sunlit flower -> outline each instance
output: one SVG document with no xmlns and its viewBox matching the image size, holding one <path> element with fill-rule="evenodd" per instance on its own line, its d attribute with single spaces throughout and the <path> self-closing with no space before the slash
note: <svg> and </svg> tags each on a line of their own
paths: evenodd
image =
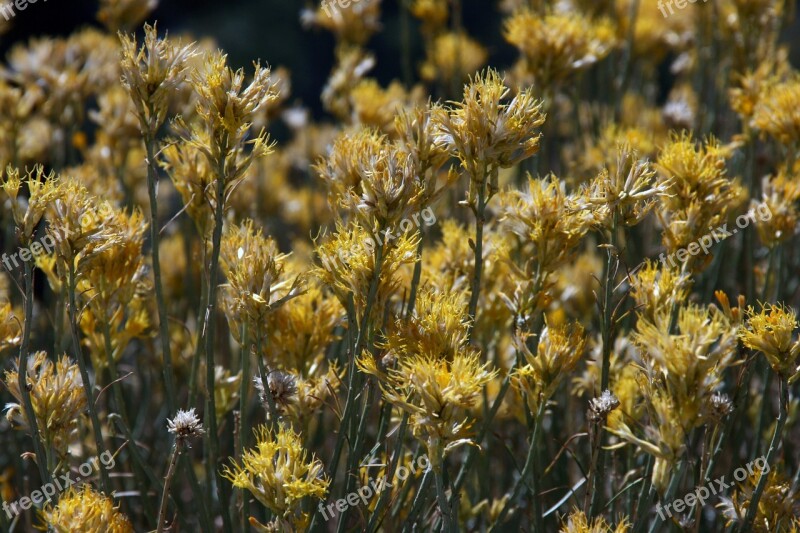
<svg viewBox="0 0 800 533">
<path fill-rule="evenodd" d="M 67 533 L 75 531 L 81 531 L 89 533 L 133 533 L 134 529 L 128 518 L 115 507 L 113 499 L 93 490 L 90 485 L 86 484 L 79 490 L 70 488 L 67 493 L 60 497 L 57 506 L 46 506 L 40 513 L 47 527 L 59 533 Z"/>
<path fill-rule="evenodd" d="M 793 339 L 793 332 L 798 326 L 797 318 L 793 310 L 781 304 L 762 304 L 761 310 L 757 312 L 752 306 L 747 309 L 747 319 L 744 327 L 740 329 L 739 336 L 745 346 L 760 352 L 764 355 L 775 372 L 784 378 L 788 378 L 798 371 L 796 360 L 800 352 L 800 339 Z"/>
<path fill-rule="evenodd" d="M 241 465 L 234 461 L 232 468 L 224 467 L 224 474 L 236 487 L 247 490 L 263 505 L 276 515 L 281 526 L 294 530 L 306 528 L 309 517 L 301 506 L 304 499 L 310 497 L 322 499 L 327 493 L 329 482 L 324 475 L 322 463 L 313 456 L 308 457 L 308 452 L 303 448 L 301 437 L 288 428 L 280 427 L 275 433 L 262 426 L 255 430 L 256 442 L 255 448 L 245 450 Z M 251 524 L 256 520 L 251 516 Z"/>
<path fill-rule="evenodd" d="M 30 392 L 30 397 L 37 423 L 43 442 L 53 446 L 62 454 L 66 452 L 66 448 L 70 441 L 72 430 L 76 428 L 77 423 L 87 404 L 79 368 L 64 355 L 55 363 L 50 360 L 45 352 L 39 351 L 29 357 L 26 382 Z M 27 430 L 30 426 L 22 404 L 23 398 L 19 386 L 18 370 L 6 371 L 4 382 L 9 391 L 18 403 L 10 403 L 6 405 L 6 418 Z"/>
</svg>

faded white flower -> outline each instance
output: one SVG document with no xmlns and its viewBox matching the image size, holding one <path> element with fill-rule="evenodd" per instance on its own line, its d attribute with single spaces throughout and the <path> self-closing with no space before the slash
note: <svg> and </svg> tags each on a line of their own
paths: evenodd
<svg viewBox="0 0 800 533">
<path fill-rule="evenodd" d="M 175 417 L 168 421 L 168 431 L 175 434 L 178 439 L 185 439 L 202 435 L 204 431 L 201 423 L 195 412 L 195 407 L 188 410 L 179 409 Z"/>
<path fill-rule="evenodd" d="M 590 406 L 588 415 L 591 421 L 596 421 L 604 419 L 615 409 L 619 406 L 620 402 L 618 398 L 609 390 L 605 390 L 600 397 L 590 400 Z"/>
<path fill-rule="evenodd" d="M 296 377 L 289 373 L 278 371 L 272 371 L 268 373 L 267 380 L 268 384 L 274 403 L 278 406 L 286 406 L 297 391 Z M 254 381 L 259 397 L 264 405 L 268 406 L 269 404 L 262 378 L 255 376 Z"/>
</svg>

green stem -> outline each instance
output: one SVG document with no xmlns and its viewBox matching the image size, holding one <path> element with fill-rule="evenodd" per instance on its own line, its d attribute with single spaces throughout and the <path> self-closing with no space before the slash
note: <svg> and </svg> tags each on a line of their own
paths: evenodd
<svg viewBox="0 0 800 533">
<path fill-rule="evenodd" d="M 189 405 L 195 405 L 196 403 L 198 377 L 200 360 L 202 355 L 203 345 L 202 339 L 203 329 L 198 326 L 196 331 L 195 350 L 193 355 L 189 379 Z M 198 322 L 203 315 L 203 311 L 207 304 L 207 283 L 201 283 L 201 293 L 197 316 Z M 205 265 L 206 259 L 206 255 L 204 250 L 203 257 L 203 265 Z M 203 237 L 203 248 L 205 251 L 205 237 Z"/>
<path fill-rule="evenodd" d="M 612 351 L 613 337 L 612 325 L 613 315 L 613 292 L 617 242 L 618 218 L 619 214 L 616 207 L 613 212 L 610 233 L 609 247 L 607 251 L 607 261 L 605 267 L 602 336 L 603 341 L 601 379 L 601 385 L 599 393 L 601 393 L 609 388 L 610 375 L 610 360 Z M 606 453 L 602 446 L 604 433 L 599 427 L 598 448 L 598 454 L 596 466 L 596 472 L 589 472 L 593 478 L 591 502 L 589 509 L 589 518 L 594 517 L 596 511 L 602 507 L 602 501 L 603 485 L 606 481 L 605 477 Z"/>
<path fill-rule="evenodd" d="M 177 437 L 171 454 L 167 473 L 165 478 L 163 490 L 158 517 L 157 533 L 163 533 L 169 497 L 169 490 L 172 479 L 176 469 L 176 465 L 179 458 L 182 439 Z"/>
<path fill-rule="evenodd" d="M 241 362 L 240 401 L 239 405 L 240 417 L 239 446 L 238 450 L 240 459 L 243 457 L 246 446 L 246 440 L 250 433 L 248 410 L 248 401 L 250 366 L 250 357 L 247 326 L 244 322 L 241 327 Z M 245 490 L 241 490 L 241 495 L 242 499 L 241 514 L 240 518 L 241 522 L 242 531 L 247 531 L 248 527 L 249 503 L 249 499 Z M 265 387 L 265 392 L 271 396 L 267 381 L 264 381 L 264 377 L 262 374 L 262 383 Z"/>
<path fill-rule="evenodd" d="M 152 486 L 158 486 L 155 476 L 139 453 L 138 447 L 131 431 L 122 389 L 122 385 L 118 380 L 118 376 L 113 356 L 111 337 L 109 326 L 109 320 L 103 320 L 103 331 L 104 345 L 109 375 L 109 381 L 115 404 L 121 418 L 117 418 L 118 424 L 129 443 L 128 449 L 135 463 L 134 475 L 139 486 L 144 510 L 147 518 L 151 523 L 154 510 L 148 497 L 146 488 L 149 481 Z"/>
<path fill-rule="evenodd" d="M 478 198 L 477 205 L 474 210 L 476 221 L 474 249 L 474 268 L 473 277 L 471 283 L 471 291 L 468 312 L 470 320 L 468 331 L 468 343 L 472 338 L 473 332 L 477 319 L 477 311 L 483 266 L 483 247 L 482 245 L 485 220 L 485 184 L 481 183 L 478 188 Z"/>
<path fill-rule="evenodd" d="M 74 258 L 68 258 L 69 268 L 68 290 L 69 304 L 69 317 L 73 346 L 78 362 L 84 390 L 87 400 L 87 405 L 91 420 L 97 455 L 101 456 L 106 450 L 102 434 L 102 429 L 95 405 L 95 398 L 89 376 L 87 363 L 80 344 L 77 322 L 76 286 L 76 279 Z M 101 461 L 99 464 L 101 487 L 106 496 L 111 494 L 111 488 L 108 473 L 105 465 Z"/>
<path fill-rule="evenodd" d="M 671 502 L 679 486 L 687 467 L 689 459 L 685 457 L 680 460 L 678 470 L 671 478 L 664 497 L 662 501 L 667 502 Z M 650 528 L 650 533 L 654 533 L 659 530 L 663 521 L 660 515 L 657 514 Z"/>
<path fill-rule="evenodd" d="M 766 458 L 766 463 L 768 466 L 772 465 L 778 447 L 782 438 L 783 431 L 787 418 L 789 399 L 788 401 L 789 388 L 785 380 L 781 375 L 780 380 L 780 404 L 778 420 L 769 447 Z M 766 468 L 761 471 L 760 476 L 746 513 L 745 519 L 739 531 L 743 533 L 751 530 L 751 528 L 756 516 L 759 502 L 768 481 L 769 476 Z"/>
<path fill-rule="evenodd" d="M 443 531 L 447 533 L 455 533 L 457 530 L 457 525 L 454 520 L 452 514 L 452 509 L 448 501 L 445 491 L 443 471 L 446 467 L 444 460 L 444 454 L 441 445 L 438 452 L 437 465 L 434 469 L 435 481 L 438 505 L 442 516 L 444 526 Z"/>
<path fill-rule="evenodd" d="M 418 490 L 416 494 L 410 511 L 406 519 L 406 523 L 403 529 L 403 533 L 409 530 L 409 525 L 413 523 L 413 521 L 424 505 L 427 499 L 428 493 L 428 486 L 433 476 L 432 469 L 428 469 L 424 474 Z"/>
<path fill-rule="evenodd" d="M 159 253 L 160 236 L 159 231 L 157 197 L 156 191 L 158 178 L 155 155 L 155 128 L 151 125 L 144 133 L 147 162 L 147 182 L 150 212 L 149 228 L 153 274 L 158 314 L 159 330 L 162 352 L 163 368 L 168 412 L 170 416 L 176 412 L 177 398 L 175 394 L 167 310 L 162 283 Z"/>
<path fill-rule="evenodd" d="M 511 497 L 507 500 L 492 526 L 489 530 L 489 533 L 493 533 L 502 527 L 504 520 L 511 508 L 519 497 L 527 483 L 527 479 L 535 469 L 536 455 L 544 410 L 545 402 L 542 401 L 538 408 L 535 420 L 535 425 L 527 455 L 521 474 L 514 486 Z M 539 481 L 538 476 L 534 474 L 530 487 L 533 492 L 532 496 L 534 508 L 534 531 L 540 532 L 544 532 L 542 511 L 538 493 Z"/>
<path fill-rule="evenodd" d="M 227 503 L 226 483 L 222 477 L 217 464 L 219 453 L 219 438 L 216 417 L 215 382 L 215 365 L 214 356 L 216 300 L 219 270 L 219 262 L 223 223 L 226 169 L 224 151 L 218 162 L 216 182 L 216 195 L 215 222 L 212 239 L 212 255 L 209 268 L 208 285 L 208 299 L 204 321 L 205 341 L 206 381 L 206 418 L 208 427 L 207 466 L 209 476 L 208 483 L 216 483 L 217 495 L 221 508 L 224 531 L 232 531 L 231 520 Z"/>
<path fill-rule="evenodd" d="M 390 480 L 394 479 L 394 475 L 403 449 L 403 444 L 409 416 L 406 411 L 403 416 L 398 432 L 397 444 L 392 457 L 389 467 L 386 472 L 386 479 Z M 391 491 L 381 491 L 381 495 L 368 523 L 366 530 L 369 533 L 376 531 L 382 518 L 382 511 L 388 500 Z"/>
<path fill-rule="evenodd" d="M 32 266 L 30 261 L 24 261 L 24 280 L 25 288 L 23 336 L 20 348 L 18 370 L 18 383 L 26 418 L 30 426 L 37 466 L 43 483 L 51 483 L 51 473 L 48 466 L 48 456 L 42 448 L 41 436 L 38 427 L 38 423 L 32 403 L 29 385 L 27 381 L 28 371 L 28 359 L 33 316 L 33 285 Z"/>
<path fill-rule="evenodd" d="M 420 232 L 420 239 L 417 250 L 409 297 L 405 316 L 408 318 L 413 314 L 415 306 L 418 287 L 421 278 L 422 262 L 423 238 L 423 234 Z"/>
</svg>

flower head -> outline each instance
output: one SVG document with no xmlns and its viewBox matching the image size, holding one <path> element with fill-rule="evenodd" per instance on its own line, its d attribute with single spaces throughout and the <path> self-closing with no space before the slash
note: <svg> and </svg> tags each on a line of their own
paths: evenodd
<svg viewBox="0 0 800 533">
<path fill-rule="evenodd" d="M 529 345 L 529 335 L 518 330 L 513 340 L 515 348 L 524 356 L 525 364 L 514 371 L 513 383 L 520 392 L 524 393 L 530 409 L 534 413 L 553 396 L 558 386 L 574 369 L 584 354 L 586 343 L 583 327 L 576 322 L 574 325 L 551 326 L 547 325 L 543 330 L 534 354 Z"/>
<path fill-rule="evenodd" d="M 788 378 L 798 371 L 796 363 L 797 358 L 800 353 L 800 339 L 793 340 L 793 332 L 798 326 L 796 315 L 792 309 L 780 304 L 762 304 L 760 312 L 756 312 L 752 306 L 747 309 L 747 319 L 744 327 L 739 330 L 739 337 L 745 346 L 763 353 L 773 370 L 784 378 Z"/>
<path fill-rule="evenodd" d="M 145 41 L 139 49 L 135 36 L 120 34 L 122 82 L 124 87 L 128 90 L 136 110 L 143 131 L 153 135 L 166 118 L 170 100 L 179 86 L 184 83 L 187 77 L 189 62 L 195 54 L 193 45 L 182 46 L 179 42 L 170 41 L 166 36 L 162 39 L 158 38 L 156 27 L 145 24 Z"/>
<path fill-rule="evenodd" d="M 314 457 L 309 458 L 300 438 L 292 429 L 283 426 L 274 432 L 261 425 L 255 432 L 256 440 L 256 447 L 244 451 L 241 465 L 234 462 L 232 468 L 224 467 L 224 476 L 232 482 L 235 487 L 248 490 L 260 503 L 271 510 L 283 523 L 297 529 L 303 529 L 309 518 L 300 505 L 306 497 L 323 498 L 327 493 L 329 482 L 324 476 L 322 463 Z"/>
<path fill-rule="evenodd" d="M 477 75 L 465 86 L 462 101 L 453 103 L 451 107 L 435 107 L 433 113 L 433 119 L 437 129 L 436 142 L 460 160 L 462 170 L 469 176 L 470 184 L 467 203 L 473 205 L 477 204 L 479 192 L 489 199 L 497 190 L 497 173 L 499 169 L 510 167 L 538 152 L 540 137 L 539 128 L 544 124 L 545 118 L 542 101 L 535 99 L 531 91 L 527 90 L 517 94 L 507 102 L 510 91 L 496 70 L 489 69 L 484 73 Z M 488 191 L 484 189 L 488 184 Z"/>
<path fill-rule="evenodd" d="M 26 383 L 29 388 L 31 401 L 43 442 L 51 442 L 60 453 L 64 453 L 70 441 L 70 435 L 87 405 L 85 394 L 79 368 L 65 354 L 54 363 L 48 358 L 46 352 L 40 351 L 28 358 L 27 378 Z M 5 372 L 5 385 L 18 403 L 10 403 L 6 405 L 6 418 L 27 429 L 31 426 L 22 406 L 23 398 L 19 386 L 19 369 Z"/>
<path fill-rule="evenodd" d="M 92 533 L 133 533 L 134 529 L 128 518 L 115 507 L 113 499 L 93 490 L 90 485 L 86 484 L 80 489 L 70 488 L 67 493 L 61 496 L 57 505 L 45 507 L 40 514 L 47 527 L 59 533 L 67 533 L 77 531 Z"/>
<path fill-rule="evenodd" d="M 197 437 L 205 433 L 201 423 L 195 412 L 195 407 L 188 410 L 179 409 L 174 418 L 168 421 L 168 431 L 176 435 L 176 439 L 184 440 L 190 438 Z"/>
</svg>

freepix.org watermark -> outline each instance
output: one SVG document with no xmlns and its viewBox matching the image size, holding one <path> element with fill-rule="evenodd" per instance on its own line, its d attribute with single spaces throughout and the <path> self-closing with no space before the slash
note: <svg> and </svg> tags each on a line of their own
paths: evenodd
<svg viewBox="0 0 800 533">
<path fill-rule="evenodd" d="M 325 13 L 328 17 L 332 17 L 335 11 L 342 9 L 346 9 L 350 7 L 361 2 L 365 4 L 369 3 L 371 0 L 322 0 L 321 7 Z"/>
<path fill-rule="evenodd" d="M 374 253 L 376 246 L 383 246 L 383 244 L 393 240 L 402 234 L 415 227 L 419 228 L 422 222 L 427 227 L 436 223 L 436 215 L 430 207 L 427 207 L 419 213 L 414 213 L 412 216 L 402 219 L 396 228 L 387 228 L 378 234 L 374 241 L 371 237 L 364 240 L 361 245 L 365 251 L 370 254 Z M 324 268 L 330 272 L 337 267 L 337 256 L 343 265 L 348 264 L 349 258 L 359 253 L 358 244 L 348 249 L 340 249 L 336 256 L 320 255 L 320 260 Z"/>
<path fill-rule="evenodd" d="M 659 0 L 657 5 L 662 14 L 664 18 L 667 18 L 675 13 L 674 8 L 681 9 L 686 8 L 688 4 L 693 4 L 699 1 L 705 3 L 709 0 Z M 670 11 L 667 14 L 667 8 Z"/>
<path fill-rule="evenodd" d="M 35 490 L 28 496 L 23 497 L 13 502 L 3 502 L 2 507 L 9 520 L 34 506 L 38 507 L 51 500 L 56 494 L 64 491 L 73 485 L 90 476 L 94 471 L 99 470 L 100 462 L 105 467 L 110 469 L 115 467 L 115 459 L 111 451 L 105 451 L 98 457 L 93 457 L 79 466 L 77 470 L 78 474 L 73 479 L 74 471 L 68 471 L 50 482 Z"/>
<path fill-rule="evenodd" d="M 17 11 L 23 11 L 27 8 L 29 4 L 35 4 L 39 0 L 15 0 L 14 2 L 0 3 L 0 12 L 7 22 L 16 16 L 15 7 Z M 43 2 L 47 2 L 47 0 L 43 0 Z"/>
<path fill-rule="evenodd" d="M 15 252 L 11 254 L 3 253 L 0 257 L 0 261 L 8 272 L 15 268 L 20 267 L 20 261 L 24 263 L 36 259 L 39 255 L 52 253 L 55 245 L 73 236 L 79 232 L 76 228 L 55 229 L 51 227 L 45 230 L 45 235 L 32 243 L 27 247 L 21 247 Z M 92 224 L 110 218 L 113 214 L 114 207 L 108 202 L 104 201 L 98 206 L 96 211 L 86 211 L 79 217 L 79 223 L 82 229 L 88 227 Z"/>
<path fill-rule="evenodd" d="M 341 513 L 348 509 L 349 507 L 357 505 L 360 500 L 365 506 L 369 504 L 370 498 L 374 495 L 381 493 L 385 488 L 393 486 L 386 479 L 385 475 L 377 479 L 372 478 L 364 485 L 344 498 L 339 499 L 323 508 L 324 501 L 320 503 L 318 508 L 326 522 L 335 516 L 336 512 Z M 430 461 L 426 455 L 421 455 L 416 460 L 411 462 L 408 467 L 402 465 L 397 468 L 396 475 L 400 481 L 405 481 L 411 474 L 415 474 L 427 472 L 431 467 Z"/>
<path fill-rule="evenodd" d="M 760 222 L 766 222 L 772 218 L 772 213 L 766 204 L 759 204 L 755 210 L 751 209 L 744 214 L 738 216 L 735 221 L 737 228 L 733 228 L 730 232 L 727 228 L 729 224 L 724 224 L 714 230 L 710 233 L 703 236 L 697 241 L 690 243 L 687 247 L 678 249 L 677 251 L 667 256 L 662 252 L 659 257 L 663 265 L 667 266 L 668 261 L 673 268 L 677 267 L 675 260 L 684 264 L 690 255 L 694 256 L 698 254 L 702 251 L 704 255 L 709 253 L 711 247 L 716 244 L 727 238 L 737 234 L 739 229 L 745 229 L 750 223 L 755 222 L 757 212 Z"/>
<path fill-rule="evenodd" d="M 712 481 L 706 485 L 696 487 L 694 491 L 688 493 L 684 496 L 668 503 L 662 508 L 661 503 L 657 507 L 657 512 L 662 521 L 666 519 L 665 517 L 672 517 L 673 512 L 680 513 L 687 509 L 691 508 L 696 504 L 703 506 L 707 500 L 713 496 L 719 495 L 730 488 L 731 484 L 725 482 L 725 475 Z M 764 476 L 770 472 L 770 467 L 765 457 L 761 456 L 742 467 L 737 468 L 733 474 L 733 478 L 738 482 L 744 481 L 748 475 L 755 474 L 754 465 Z"/>
</svg>

